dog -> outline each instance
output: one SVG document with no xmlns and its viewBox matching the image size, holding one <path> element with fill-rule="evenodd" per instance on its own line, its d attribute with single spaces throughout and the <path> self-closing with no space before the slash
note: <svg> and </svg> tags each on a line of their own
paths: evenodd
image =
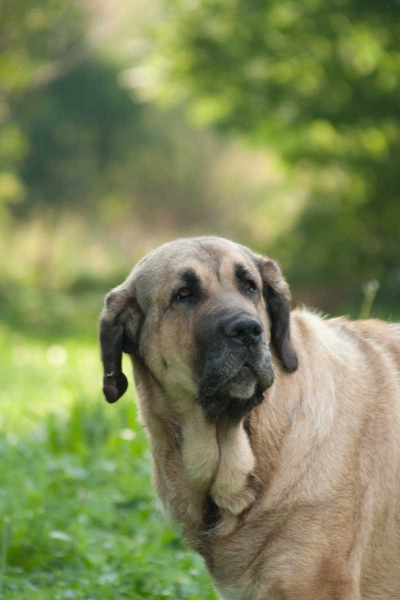
<svg viewBox="0 0 400 600">
<path fill-rule="evenodd" d="M 290 310 L 290 291 L 277 263 L 235 243 L 215 236 L 176 240 L 154 250 L 137 264 L 124 283 L 107 294 L 100 320 L 100 339 L 104 376 L 104 395 L 111 404 L 124 395 L 128 384 L 120 366 L 123 351 L 131 357 L 142 422 L 147 429 L 153 460 L 154 487 L 168 516 L 184 525 L 184 537 L 203 556 L 221 597 L 226 600 L 400 600 L 400 325 L 376 320 L 351 321 L 346 318 L 326 319 L 305 309 Z"/>
</svg>

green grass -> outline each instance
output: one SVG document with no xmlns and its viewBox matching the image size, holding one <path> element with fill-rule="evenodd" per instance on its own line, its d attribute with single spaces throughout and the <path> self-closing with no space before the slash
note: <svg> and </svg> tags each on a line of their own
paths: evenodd
<svg viewBox="0 0 400 600">
<path fill-rule="evenodd" d="M 201 558 L 183 547 L 178 532 L 168 529 L 158 509 L 150 483 L 150 456 L 144 432 L 137 420 L 132 384 L 127 394 L 117 405 L 107 406 L 101 394 L 101 373 L 95 331 L 96 312 L 82 308 L 81 326 L 66 327 L 59 314 L 54 317 L 51 305 L 44 302 L 38 311 L 39 319 L 36 323 L 29 311 L 15 319 L 9 314 L 8 325 L 0 323 L 0 403 L 0 597 L 9 600 L 25 599 L 56 600 L 60 599 L 96 600 L 172 598 L 186 600 L 215 600 L 211 582 Z"/>
</svg>

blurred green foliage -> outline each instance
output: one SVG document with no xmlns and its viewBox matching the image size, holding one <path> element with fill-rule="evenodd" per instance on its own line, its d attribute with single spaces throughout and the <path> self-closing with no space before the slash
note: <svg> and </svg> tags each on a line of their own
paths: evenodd
<svg viewBox="0 0 400 600">
<path fill-rule="evenodd" d="M 400 209 L 398 167 L 400 156 L 400 3 L 396 0 L 360 3 L 356 0 L 249 1 L 205 0 L 156 0 L 150 9 L 142 0 L 131 4 L 121 0 L 114 5 L 44 0 L 39 2 L 2 0 L 0 7 L 0 211 L 3 248 L 14 248 L 0 264 L 0 274 L 7 281 L 49 288 L 89 287 L 105 279 L 115 283 L 139 256 L 161 241 L 180 235 L 211 233 L 232 237 L 280 260 L 298 298 L 332 310 L 346 298 L 359 303 L 362 283 L 373 278 L 382 282 L 380 294 L 390 310 L 398 295 L 400 276 Z M 185 112 L 196 125 L 185 123 Z"/>
<path fill-rule="evenodd" d="M 0 265 L 0 274 L 7 280 L 48 288 L 88 287 L 106 277 L 113 282 L 143 253 L 161 241 L 181 234 L 214 233 L 237 239 L 280 260 L 299 298 L 332 309 L 347 296 L 359 303 L 361 284 L 372 277 L 380 280 L 389 309 L 398 295 L 400 263 L 399 252 L 400 206 L 397 167 L 400 157 L 400 130 L 398 108 L 400 104 L 400 11 L 398 2 L 375 3 L 338 0 L 266 3 L 218 0 L 157 2 L 147 17 L 144 4 L 136 1 L 134 9 L 119 1 L 124 23 L 132 11 L 136 20 L 132 35 L 120 23 L 116 29 L 125 40 L 115 45 L 115 37 L 95 37 L 92 30 L 111 18 L 112 11 L 87 3 L 2 1 L 0 5 L 1 80 L 0 97 L 0 216 L 3 222 L 2 246 L 15 248 Z M 157 108 L 148 101 L 157 99 L 177 103 L 176 109 Z M 252 145 L 252 151 L 227 139 L 227 133 Z M 138 55 L 125 49 L 129 44 L 143 47 Z M 205 123 L 224 133 L 216 135 L 204 129 Z M 198 125 L 184 123 L 184 110 Z M 73 249 L 67 241 L 71 236 L 76 240 Z"/>
<path fill-rule="evenodd" d="M 0 70 L 1 87 L 0 92 L 0 197 L 3 202 L 18 202 L 27 197 L 26 183 L 19 173 L 35 150 L 35 139 L 31 140 L 21 121 L 21 115 L 25 114 L 25 123 L 29 118 L 29 108 L 42 89 L 66 74 L 82 61 L 85 54 L 84 36 L 85 26 L 84 16 L 77 4 L 46 0 L 39 5 L 33 2 L 14 2 L 7 0 L 2 0 L 0 4 L 0 47 L 1 51 Z M 29 129 L 40 129 L 42 120 L 51 118 L 51 114 L 44 116 L 45 104 L 41 115 L 37 113 L 38 122 L 31 121 Z"/>
<path fill-rule="evenodd" d="M 140 256 L 162 241 L 181 235 L 212 232 L 232 236 L 248 229 L 249 217 L 239 208 L 242 197 L 247 196 L 247 207 L 260 202 L 270 184 L 268 174 L 255 174 L 254 155 L 247 154 L 237 145 L 185 123 L 181 108 L 165 111 L 143 103 L 129 86 L 130 58 L 114 52 L 115 39 L 104 32 L 117 7 L 98 4 L 58 1 L 39 2 L 2 0 L 0 4 L 0 76 L 0 276 L 8 289 L 0 289 L 0 301 L 6 296 L 15 297 L 15 286 L 23 295 L 30 288 L 29 297 L 53 290 L 106 289 L 123 278 Z M 145 19 L 138 7 L 141 21 Z"/>
<path fill-rule="evenodd" d="M 158 90 L 164 100 L 189 101 L 193 119 L 247 138 L 253 144 L 274 148 L 283 156 L 290 177 L 305 195 L 302 208 L 293 228 L 278 239 L 277 250 L 291 268 L 290 273 L 294 282 L 331 284 L 339 276 L 342 284 L 350 284 L 372 276 L 394 278 L 398 276 L 400 265 L 400 183 L 398 169 L 400 157 L 400 2 L 396 0 L 377 2 L 373 0 L 272 0 L 266 3 L 255 0 L 175 0 L 164 2 L 164 18 L 155 29 L 157 42 L 148 59 L 148 68 L 157 71 Z"/>
</svg>

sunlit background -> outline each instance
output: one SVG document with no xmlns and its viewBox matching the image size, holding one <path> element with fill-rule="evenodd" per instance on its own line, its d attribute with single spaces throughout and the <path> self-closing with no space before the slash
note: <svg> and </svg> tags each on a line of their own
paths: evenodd
<svg viewBox="0 0 400 600">
<path fill-rule="evenodd" d="M 0 598 L 74 599 L 161 598 L 208 600 L 216 598 L 202 561 L 182 546 L 178 533 L 165 525 L 154 503 L 150 483 L 150 461 L 145 436 L 137 421 L 132 389 L 116 406 L 106 406 L 102 399 L 96 325 L 104 293 L 123 280 L 137 259 L 159 243 L 183 236 L 218 233 L 278 259 L 292 288 L 294 303 L 305 303 L 329 314 L 370 315 L 396 320 L 400 313 L 400 0 L 269 0 L 84 0 L 0 0 L 0 479 Z"/>
</svg>

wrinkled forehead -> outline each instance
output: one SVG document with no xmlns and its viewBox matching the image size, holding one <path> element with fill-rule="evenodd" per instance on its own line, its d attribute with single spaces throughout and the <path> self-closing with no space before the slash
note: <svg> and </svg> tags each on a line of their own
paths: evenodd
<svg viewBox="0 0 400 600">
<path fill-rule="evenodd" d="M 177 284 L 184 273 L 193 272 L 207 285 L 211 285 L 214 279 L 222 283 L 232 279 L 237 268 L 244 267 L 252 276 L 257 277 L 258 273 L 250 250 L 233 242 L 220 238 L 194 238 L 179 240 L 166 244 L 154 250 L 138 263 L 127 280 L 140 305 L 144 308 L 161 294 L 164 290 Z"/>
</svg>

